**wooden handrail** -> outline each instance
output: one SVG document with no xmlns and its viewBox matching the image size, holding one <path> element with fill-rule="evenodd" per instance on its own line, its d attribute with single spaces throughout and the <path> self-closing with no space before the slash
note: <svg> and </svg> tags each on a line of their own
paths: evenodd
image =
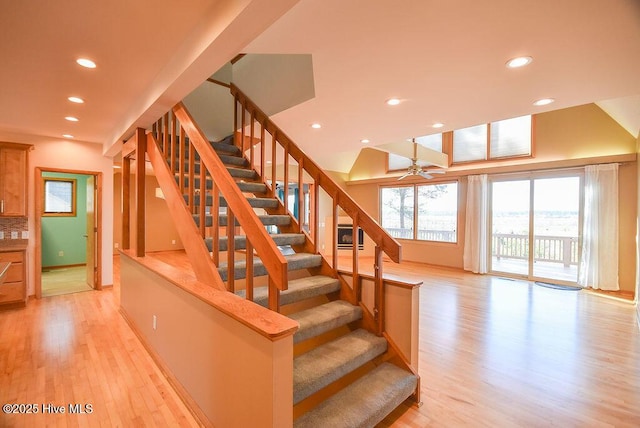
<svg viewBox="0 0 640 428">
<path fill-rule="evenodd" d="M 232 217 L 235 217 L 243 229 L 248 240 L 259 255 L 272 283 L 280 290 L 287 290 L 288 284 L 287 261 L 281 253 L 245 197 L 242 193 L 222 162 L 215 154 L 203 132 L 196 124 L 184 105 L 180 102 L 173 108 L 173 112 L 184 129 L 190 141 L 200 156 L 200 161 L 212 175 L 216 178 L 215 182 L 216 188 L 220 191 L 233 215 L 229 219 L 228 229 L 233 227 Z M 205 194 L 200 193 L 201 205 L 204 205 Z M 247 253 L 247 262 L 251 264 L 252 258 Z M 229 272 L 233 271 L 233 266 L 229 266 Z M 230 240 L 227 245 L 233 245 Z M 202 217 L 201 223 L 205 221 Z"/>
<path fill-rule="evenodd" d="M 252 112 L 256 122 L 261 123 L 264 127 L 285 150 L 285 152 L 298 162 L 299 167 L 303 168 L 315 181 L 317 185 L 324 189 L 351 218 L 358 218 L 359 225 L 374 242 L 392 261 L 399 263 L 401 259 L 401 245 L 388 233 L 363 209 L 330 177 L 310 158 L 281 130 L 269 118 L 265 113 L 232 83 L 231 88 L 232 95 L 248 110 Z M 273 165 L 275 171 L 275 159 Z"/>
</svg>

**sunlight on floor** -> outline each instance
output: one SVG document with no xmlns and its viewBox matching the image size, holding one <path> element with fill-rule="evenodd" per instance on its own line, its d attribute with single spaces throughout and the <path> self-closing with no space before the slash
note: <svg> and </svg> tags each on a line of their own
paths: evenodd
<svg viewBox="0 0 640 428">
<path fill-rule="evenodd" d="M 86 266 L 74 266 L 74 267 L 46 270 L 42 272 L 42 296 L 46 297 L 73 293 L 92 290 L 92 288 L 87 284 L 86 277 Z"/>
</svg>

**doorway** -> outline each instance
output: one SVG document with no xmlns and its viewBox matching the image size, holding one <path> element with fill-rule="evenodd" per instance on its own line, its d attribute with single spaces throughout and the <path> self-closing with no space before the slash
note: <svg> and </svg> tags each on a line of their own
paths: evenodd
<svg viewBox="0 0 640 428">
<path fill-rule="evenodd" d="M 530 280 L 550 281 L 560 284 L 577 284 L 578 275 L 580 246 L 582 183 L 581 175 L 574 173 L 564 175 L 515 178 L 493 181 L 491 187 L 491 255 L 490 264 L 492 272 L 513 276 L 524 277 Z"/>
<path fill-rule="evenodd" d="M 35 293 L 37 298 L 97 289 L 101 289 L 101 244 L 102 240 L 100 207 L 102 183 L 102 172 L 36 168 L 36 204 L 36 216 Z"/>
</svg>

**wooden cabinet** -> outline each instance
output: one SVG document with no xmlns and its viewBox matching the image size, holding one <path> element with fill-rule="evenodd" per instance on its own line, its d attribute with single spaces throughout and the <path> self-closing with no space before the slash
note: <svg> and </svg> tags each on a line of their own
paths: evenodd
<svg viewBox="0 0 640 428">
<path fill-rule="evenodd" d="M 21 251 L 14 251 L 0 252 L 0 263 L 5 262 L 11 263 L 4 277 L 4 281 L 0 286 L 0 309 L 2 304 L 13 303 L 26 303 L 26 288 L 25 250 Z"/>
<path fill-rule="evenodd" d="M 31 147 L 30 145 L 7 143 L 0 143 L 0 217 L 27 217 L 27 161 L 28 151 Z"/>
</svg>

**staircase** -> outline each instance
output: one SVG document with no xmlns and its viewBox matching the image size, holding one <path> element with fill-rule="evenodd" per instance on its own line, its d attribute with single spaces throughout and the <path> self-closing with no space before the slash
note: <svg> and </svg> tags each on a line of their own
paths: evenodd
<svg viewBox="0 0 640 428">
<path fill-rule="evenodd" d="M 309 234 L 301 231 L 300 218 L 294 218 L 281 200 L 276 197 L 273 175 L 270 181 L 262 162 L 262 175 L 251 166 L 256 163 L 244 155 L 248 152 L 235 145 L 233 136 L 195 149 L 186 135 L 166 137 L 167 117 L 153 129 L 156 141 L 182 195 L 185 207 L 189 210 L 216 271 L 228 290 L 257 304 L 277 310 L 298 322 L 300 326 L 294 337 L 293 385 L 294 427 L 370 427 L 375 425 L 410 396 L 418 397 L 419 378 L 411 370 L 397 363 L 396 352 L 381 333 L 375 330 L 375 317 L 365 311 L 357 299 L 358 291 L 348 291 L 332 266 L 317 252 Z M 269 238 L 284 259 L 283 265 L 286 269 L 286 283 L 276 289 L 269 265 L 256 253 L 252 233 L 248 236 L 217 186 L 216 174 L 209 165 L 203 165 L 200 158 L 215 154 L 268 234 Z M 244 133 L 234 140 L 246 140 Z"/>
<path fill-rule="evenodd" d="M 283 307 L 311 300 L 326 300 L 326 302 L 301 311 L 288 313 L 289 317 L 299 322 L 300 327 L 294 336 L 294 343 L 300 349 L 312 347 L 294 358 L 294 406 L 307 402 L 314 403 L 328 386 L 367 365 L 376 367 L 296 419 L 294 427 L 340 426 L 349 427 L 373 426 L 415 392 L 418 380 L 413 374 L 383 361 L 388 346 L 385 339 L 358 327 L 362 316 L 362 308 L 333 297 L 340 291 L 341 285 L 339 279 L 317 274 L 302 277 L 288 281 L 288 289 L 280 293 L 280 303 Z M 293 218 L 288 214 L 268 214 L 265 209 L 277 209 L 280 204 L 278 199 L 267 196 L 267 187 L 233 143 L 232 137 L 210 144 L 247 198 L 250 206 L 258 211 L 258 217 L 264 226 L 289 227 Z M 305 243 L 305 235 L 301 233 L 278 233 L 269 234 L 275 243 L 284 250 L 289 272 L 318 269 L 322 264 L 322 255 L 294 251 Z M 263 286 L 254 288 L 253 302 L 264 306 L 268 305 L 268 288 Z M 238 280 L 246 278 L 246 259 L 234 263 L 234 278 Z M 202 200 L 206 204 L 205 212 L 211 212 L 214 197 L 208 193 L 205 198 L 195 198 L 195 206 L 199 209 Z M 268 274 L 259 258 L 254 258 L 253 276 L 258 277 Z M 235 251 L 246 250 L 247 236 L 240 235 L 234 238 Z M 228 279 L 230 267 L 222 261 L 217 268 L 224 282 Z M 228 249 L 227 237 L 220 237 L 218 247 L 221 252 Z M 219 218 L 219 227 L 228 227 L 228 217 L 222 213 Z M 205 217 L 206 228 L 213 226 L 213 216 L 209 213 Z M 213 238 L 205 238 L 208 250 L 213 251 Z M 226 209 L 226 201 L 219 196 L 219 208 Z M 194 222 L 200 226 L 200 215 L 193 214 Z M 242 288 L 235 293 L 244 298 L 247 294 Z M 333 337 L 325 342 L 320 339 L 323 335 Z M 195 173 L 200 173 L 200 165 L 196 163 Z M 175 175 L 178 182 L 187 178 Z M 200 187 L 200 182 L 196 180 L 195 186 Z M 183 198 L 188 201 L 188 193 Z"/>
</svg>

